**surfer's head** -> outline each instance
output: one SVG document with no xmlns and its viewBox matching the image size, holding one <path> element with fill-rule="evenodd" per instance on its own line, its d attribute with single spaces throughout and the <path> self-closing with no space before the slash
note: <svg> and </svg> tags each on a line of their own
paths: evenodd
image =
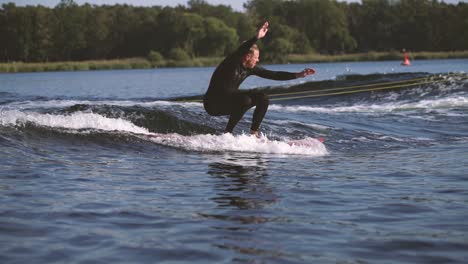
<svg viewBox="0 0 468 264">
<path fill-rule="evenodd" d="M 254 68 L 259 61 L 259 50 L 257 45 L 255 43 L 250 49 L 248 53 L 242 58 L 242 63 L 245 68 L 250 68 L 248 69 Z"/>
</svg>

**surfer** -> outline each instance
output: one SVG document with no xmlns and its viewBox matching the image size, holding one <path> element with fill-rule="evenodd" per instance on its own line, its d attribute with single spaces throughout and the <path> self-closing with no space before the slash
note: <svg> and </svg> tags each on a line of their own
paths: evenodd
<svg viewBox="0 0 468 264">
<path fill-rule="evenodd" d="M 255 106 L 250 133 L 259 137 L 259 127 L 267 111 L 269 103 L 268 95 L 260 91 L 250 90 L 240 91 L 239 87 L 246 78 L 251 75 L 255 75 L 263 78 L 275 80 L 289 80 L 308 76 L 315 73 L 315 69 L 306 68 L 302 71 L 296 73 L 280 71 L 271 71 L 256 65 L 259 61 L 259 50 L 255 42 L 264 37 L 268 31 L 269 23 L 265 22 L 254 37 L 242 43 L 238 49 L 224 59 L 217 67 L 212 75 L 208 89 L 203 99 L 205 111 L 212 116 L 220 116 L 229 115 L 229 120 L 225 129 L 225 133 L 232 133 L 233 129 L 243 116 L 247 110 Z"/>
</svg>

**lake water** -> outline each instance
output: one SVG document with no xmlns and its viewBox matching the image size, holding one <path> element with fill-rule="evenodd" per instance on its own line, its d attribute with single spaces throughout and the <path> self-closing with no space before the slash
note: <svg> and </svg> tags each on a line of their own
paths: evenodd
<svg viewBox="0 0 468 264">
<path fill-rule="evenodd" d="M 0 74 L 0 263 L 297 263 L 466 263 L 468 259 L 468 77 L 468 59 L 415 61 L 411 67 L 401 67 L 397 61 L 374 62 L 268 65 L 271 70 L 301 71 L 306 66 L 317 69 L 317 75 L 286 82 L 268 81 L 252 76 L 242 85 L 243 89 L 268 87 L 265 91 L 271 94 L 270 107 L 261 128 L 267 139 L 259 140 L 244 134 L 250 127 L 252 111 L 248 112 L 232 135 L 221 134 L 228 118 L 207 116 L 200 102 L 184 100 L 203 94 L 214 68 L 178 68 L 168 69 Z M 308 140 L 313 145 L 301 146 L 286 144 L 292 140 Z M 326 138 L 323 144 L 313 139 Z"/>
</svg>

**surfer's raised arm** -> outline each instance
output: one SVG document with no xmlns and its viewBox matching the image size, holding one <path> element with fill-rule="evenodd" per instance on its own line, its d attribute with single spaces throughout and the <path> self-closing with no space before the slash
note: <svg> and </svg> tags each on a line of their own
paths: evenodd
<svg viewBox="0 0 468 264">
<path fill-rule="evenodd" d="M 264 37 L 268 31 L 269 22 L 265 22 L 262 26 L 258 31 L 257 34 L 250 39 L 246 41 L 245 40 L 233 55 L 233 57 L 242 57 L 249 53 L 252 47 L 254 47 L 254 49 L 258 49 L 255 44 L 257 40 L 258 40 Z"/>
<path fill-rule="evenodd" d="M 258 31 L 256 37 L 258 39 L 262 39 L 267 33 L 269 29 L 269 23 L 267 20 Z M 315 73 L 315 70 L 311 68 L 305 68 L 304 70 L 295 74 L 296 78 L 302 78 Z"/>
<path fill-rule="evenodd" d="M 269 23 L 267 20 L 258 31 L 256 37 L 257 39 L 261 39 L 262 38 L 266 35 L 268 31 Z"/>
</svg>

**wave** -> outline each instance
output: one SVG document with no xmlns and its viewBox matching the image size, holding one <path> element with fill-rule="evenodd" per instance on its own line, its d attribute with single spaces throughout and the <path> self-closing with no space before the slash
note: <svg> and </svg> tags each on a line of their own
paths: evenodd
<svg viewBox="0 0 468 264">
<path fill-rule="evenodd" d="M 154 101 L 141 101 L 119 100 L 68 100 L 58 99 L 56 100 L 34 100 L 18 101 L 9 103 L 2 105 L 2 108 L 6 110 L 11 109 L 20 109 L 24 110 L 31 109 L 54 109 L 67 108 L 77 106 L 106 106 L 110 105 L 124 107 L 133 107 L 135 106 L 151 108 L 154 107 L 169 107 L 178 106 L 188 108 L 200 107 L 203 104 L 194 102 L 178 102 L 158 100 Z"/>
<path fill-rule="evenodd" d="M 10 111 L 33 112 L 56 115 L 69 115 L 77 113 L 92 113 L 114 119 L 118 118 L 130 121 L 139 126 L 144 127 L 153 132 L 167 133 L 174 132 L 185 134 L 213 133 L 217 130 L 206 124 L 201 115 L 204 111 L 200 103 L 182 103 L 163 101 L 149 101 L 145 102 L 137 101 L 121 101 L 103 100 L 99 101 L 77 100 L 41 100 L 39 101 L 27 101 L 15 102 L 0 106 L 0 111 Z"/>
<path fill-rule="evenodd" d="M 431 108 L 438 109 L 450 107 L 465 107 L 465 102 L 468 97 L 468 75 L 464 73 L 431 74 L 427 73 L 397 73 L 391 74 L 351 75 L 342 76 L 336 80 L 316 81 L 292 85 L 256 88 L 270 95 L 270 100 L 274 105 L 270 109 L 294 112 L 325 112 L 330 113 L 357 112 L 388 112 L 421 109 L 430 110 Z M 201 101 L 201 95 L 182 98 L 175 98 L 174 101 L 196 100 Z"/>
<path fill-rule="evenodd" d="M 285 126 L 283 125 L 291 126 L 295 126 L 311 128 L 311 129 L 323 131 L 330 130 L 331 128 L 331 127 L 323 125 L 307 123 L 302 122 L 294 120 L 273 120 L 269 122 L 276 124 L 277 125 Z"/>
<path fill-rule="evenodd" d="M 121 115 L 134 116 L 138 116 L 145 112 L 151 111 L 153 115 L 163 115 L 163 112 L 155 113 L 159 110 L 164 110 L 173 114 L 178 110 L 183 109 L 192 114 L 205 114 L 201 103 L 188 102 L 190 103 L 163 101 L 146 102 L 126 101 L 84 101 L 50 100 L 48 101 L 27 101 L 10 103 L 2 107 L 3 111 L 15 109 L 25 110 L 52 109 L 56 108 L 62 112 L 72 113 L 79 111 L 86 111 L 97 112 L 109 116 L 115 115 L 118 111 Z M 312 106 L 308 104 L 295 105 L 274 103 L 269 106 L 269 111 L 276 111 L 296 113 L 301 112 L 332 113 L 347 113 L 351 112 L 370 113 L 383 113 L 405 111 L 438 111 L 443 112 L 450 109 L 468 108 L 468 96 L 464 95 L 451 95 L 453 96 L 431 99 L 424 99 L 419 101 L 401 100 L 395 102 L 379 103 L 371 103 L 364 101 L 358 104 L 342 103 Z"/>
<path fill-rule="evenodd" d="M 468 97 L 462 96 L 455 96 L 453 97 L 429 100 L 423 100 L 415 102 L 402 102 L 378 104 L 356 104 L 348 106 L 341 106 L 333 105 L 316 107 L 305 105 L 296 105 L 292 106 L 284 105 L 274 104 L 269 107 L 269 110 L 274 111 L 289 112 L 293 113 L 304 112 L 327 113 L 331 114 L 336 113 L 348 113 L 352 112 L 359 113 L 384 113 L 410 111 L 429 112 L 435 111 L 441 113 L 447 113 L 447 111 L 453 109 L 468 108 Z"/>
<path fill-rule="evenodd" d="M 298 139 L 318 136 L 332 138 L 327 144 L 331 148 L 342 149 L 341 142 L 352 145 L 356 142 L 366 143 L 368 147 L 383 144 L 398 147 L 409 143 L 420 144 L 418 137 L 434 137 L 446 135 L 436 129 L 439 122 L 457 123 L 468 115 L 468 82 L 458 76 L 441 75 L 444 82 L 405 89 L 335 96 L 326 98 L 291 100 L 279 103 L 271 102 L 268 114 L 262 125 L 262 131 L 266 131 L 271 139 L 266 142 L 254 142 L 242 135 L 237 135 L 232 138 L 219 134 L 226 124 L 226 117 L 213 117 L 206 114 L 201 103 L 195 102 L 154 100 L 150 98 L 134 100 L 95 100 L 31 98 L 0 103 L 0 135 L 2 127 L 12 127 L 22 132 L 32 128 L 34 133 L 46 131 L 61 133 L 97 136 L 103 133 L 117 141 L 122 138 L 142 139 L 156 144 L 197 151 L 236 151 L 271 153 L 321 155 L 327 152 L 320 148 L 301 150 L 293 148 L 286 143 L 290 138 Z M 395 77 L 384 75 L 376 75 L 341 80 L 348 84 L 359 83 L 385 79 L 392 81 L 417 76 L 415 75 L 399 75 Z M 240 131 L 248 131 L 251 120 L 251 110 L 241 121 L 236 129 Z M 305 83 L 298 86 L 287 88 L 287 92 L 294 92 L 300 86 L 308 88 L 317 84 Z M 375 122 L 374 116 L 387 118 L 381 122 Z M 457 130 L 456 137 L 465 136 L 464 132 Z M 313 113 L 325 113 L 330 115 L 321 116 Z M 371 133 L 380 132 L 376 137 Z M 349 116 L 345 113 L 358 113 Z M 401 120 L 401 116 L 410 118 Z"/>
<path fill-rule="evenodd" d="M 240 152 L 270 153 L 277 154 L 296 154 L 318 156 L 328 155 L 326 147 L 319 140 L 307 139 L 313 143 L 306 146 L 292 145 L 280 140 L 270 140 L 265 137 L 261 139 L 248 135 L 238 135 L 224 134 L 220 135 L 206 134 L 201 134 L 189 136 L 176 133 L 169 133 L 167 134 L 150 132 L 147 128 L 140 127 L 129 121 L 118 118 L 110 118 L 94 113 L 75 112 L 71 114 L 63 115 L 45 114 L 33 112 L 27 113 L 15 110 L 9 110 L 0 112 L 0 125 L 4 127 L 14 127 L 21 128 L 29 125 L 42 128 L 47 128 L 58 132 L 76 134 L 89 134 L 106 132 L 117 133 L 126 136 L 135 137 L 161 145 L 193 151 L 210 152 L 223 152 L 227 151 Z"/>
<path fill-rule="evenodd" d="M 67 129 L 71 133 L 83 133 L 83 130 L 120 131 L 134 133 L 149 133 L 148 129 L 137 126 L 131 122 L 123 119 L 108 118 L 98 114 L 78 112 L 68 115 L 62 115 L 44 114 L 33 112 L 27 113 L 15 110 L 5 111 L 0 112 L 0 125 L 6 127 L 10 126 L 19 127 L 23 127 L 29 124 L 37 126 L 58 129 Z"/>
<path fill-rule="evenodd" d="M 289 86 L 281 86 L 258 88 L 270 95 L 272 101 L 279 99 L 280 105 L 327 105 L 325 106 L 341 104 L 345 101 L 347 105 L 372 104 L 379 104 L 389 102 L 404 101 L 438 100 L 456 95 L 463 97 L 468 97 L 468 74 L 442 74 L 434 75 L 426 73 L 399 73 L 393 74 L 348 75 L 336 80 L 310 82 Z M 10 110 L 15 109 L 25 110 L 30 109 L 56 109 L 67 108 L 71 111 L 78 110 L 80 106 L 90 106 L 97 107 L 101 106 L 134 107 L 166 109 L 173 111 L 175 107 L 186 109 L 199 112 L 204 112 L 200 100 L 202 96 L 191 96 L 193 97 L 174 98 L 170 100 L 154 100 L 150 98 L 138 100 L 65 100 L 61 99 L 55 100 L 28 100 L 12 102 L 6 102 L 0 105 L 0 109 Z M 352 88 L 361 85 L 367 90 L 378 88 L 389 83 L 399 86 L 403 80 L 402 86 L 397 89 L 369 91 L 365 93 L 361 93 L 362 88 L 356 89 L 356 93 L 339 94 L 331 96 L 329 91 L 337 91 L 354 92 Z M 416 79 L 423 79 L 423 84 L 409 87 L 405 87 L 406 83 L 413 84 Z M 197 98 L 196 102 L 187 100 Z M 317 97 L 308 97 L 311 95 L 320 95 Z M 285 97 L 289 100 L 282 101 Z M 278 96 L 283 93 L 286 96 Z"/>
</svg>

